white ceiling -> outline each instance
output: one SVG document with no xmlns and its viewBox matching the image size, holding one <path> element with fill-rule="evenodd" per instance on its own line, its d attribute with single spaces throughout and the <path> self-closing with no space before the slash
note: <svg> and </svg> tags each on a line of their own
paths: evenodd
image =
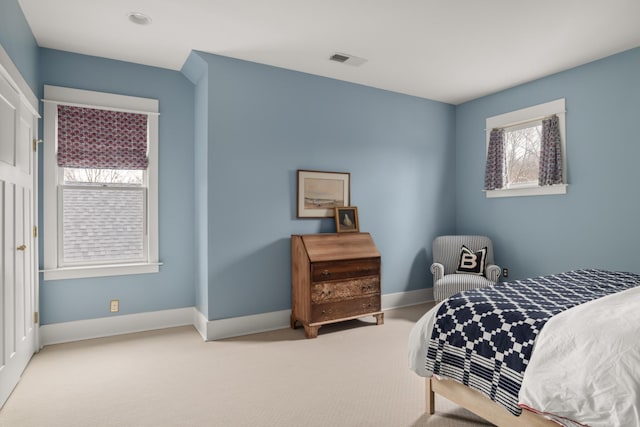
<svg viewBox="0 0 640 427">
<path fill-rule="evenodd" d="M 190 51 L 195 50 L 281 67 L 444 102 L 457 104 L 632 48 L 640 46 L 640 0 L 259 0 L 18 0 L 39 46 L 177 70 L 181 69 Z M 363 65 L 356 67 L 327 60 L 335 51 L 367 59 Z M 126 16 L 133 11 L 150 15 L 152 25 L 142 26 L 131 23 Z"/>
</svg>

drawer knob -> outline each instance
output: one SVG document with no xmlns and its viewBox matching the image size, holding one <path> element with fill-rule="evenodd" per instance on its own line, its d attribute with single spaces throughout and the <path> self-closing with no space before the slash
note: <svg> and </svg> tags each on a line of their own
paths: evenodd
<svg viewBox="0 0 640 427">
<path fill-rule="evenodd" d="M 327 269 L 323 270 L 321 274 L 324 276 L 328 276 L 330 274 L 329 271 L 330 270 L 325 270 Z"/>
</svg>

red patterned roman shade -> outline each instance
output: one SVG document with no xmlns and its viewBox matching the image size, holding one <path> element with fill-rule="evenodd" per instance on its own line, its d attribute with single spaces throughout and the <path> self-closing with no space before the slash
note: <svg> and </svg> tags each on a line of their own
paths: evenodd
<svg viewBox="0 0 640 427">
<path fill-rule="evenodd" d="M 147 169 L 148 164 L 147 149 L 147 115 L 141 114 L 70 106 L 66 105 L 58 105 L 58 141 L 57 162 L 59 167 L 110 169 L 142 170 Z"/>
</svg>

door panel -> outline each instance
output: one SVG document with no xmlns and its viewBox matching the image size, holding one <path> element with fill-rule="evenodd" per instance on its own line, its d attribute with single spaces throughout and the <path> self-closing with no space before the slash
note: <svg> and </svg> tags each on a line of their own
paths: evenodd
<svg viewBox="0 0 640 427">
<path fill-rule="evenodd" d="M 6 79 L 0 75 L 0 161 L 12 166 L 15 164 L 15 143 L 7 143 L 7 141 L 16 141 L 17 108 L 19 101 L 19 94 L 11 87 Z"/>
<path fill-rule="evenodd" d="M 24 272 L 25 256 L 28 250 L 26 243 L 31 243 L 24 240 L 24 225 L 25 221 L 24 214 L 24 189 L 17 187 L 14 191 L 14 204 L 15 208 L 14 213 L 15 246 L 14 257 L 14 281 L 13 286 L 15 318 L 13 319 L 14 323 L 14 332 L 16 341 L 18 342 L 24 339 L 25 324 L 24 311 L 25 281 Z"/>
<path fill-rule="evenodd" d="M 0 247 L 0 307 L 2 310 L 2 323 L 0 329 L 0 376 L 7 362 L 5 355 L 7 354 L 6 343 L 7 342 L 6 338 L 5 323 L 4 319 L 5 315 L 5 305 L 6 301 L 5 296 L 5 265 L 4 261 L 7 248 L 5 247 L 7 240 L 4 234 L 4 221 L 6 209 L 5 198 L 5 182 L 0 181 L 0 204 L 2 208 L 2 216 L 0 216 L 0 236 L 2 239 L 2 244 Z M 0 393 L 4 385 L 0 381 Z"/>
<path fill-rule="evenodd" d="M 33 197 L 35 197 L 35 193 L 30 188 L 25 188 L 23 199 L 24 203 L 23 214 L 24 221 L 23 234 L 23 240 L 27 247 L 23 257 L 22 271 L 23 283 L 22 287 L 23 291 L 23 303 L 24 309 L 22 310 L 23 320 L 23 328 L 22 340 L 28 340 L 30 335 L 33 331 L 35 325 L 34 314 L 38 310 L 35 306 L 35 278 L 33 277 L 35 269 L 35 256 L 34 252 L 35 248 L 35 237 L 32 224 L 35 224 Z"/>
<path fill-rule="evenodd" d="M 17 137 L 18 143 L 15 148 L 16 160 L 16 165 L 25 175 L 30 175 L 32 166 L 31 158 L 33 135 L 33 116 L 27 109 L 21 109 L 20 119 L 17 131 Z"/>
<path fill-rule="evenodd" d="M 15 212 L 14 195 L 15 185 L 8 183 L 4 183 L 5 190 L 4 193 L 4 219 L 3 223 L 5 243 L 4 264 L 3 288 L 4 302 L 3 308 L 4 314 L 4 325 L 5 353 L 3 358 L 5 363 L 4 369 L 15 355 L 16 349 L 15 318 L 15 255 L 16 249 L 15 240 L 14 217 Z"/>
</svg>

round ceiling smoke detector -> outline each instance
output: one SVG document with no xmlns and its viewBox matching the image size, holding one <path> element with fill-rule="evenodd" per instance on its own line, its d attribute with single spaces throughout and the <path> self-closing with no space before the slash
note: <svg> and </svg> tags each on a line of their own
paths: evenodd
<svg viewBox="0 0 640 427">
<path fill-rule="evenodd" d="M 134 23 L 140 25 L 149 25 L 152 21 L 150 17 L 142 13 L 138 12 L 130 12 L 128 15 L 129 20 Z"/>
</svg>

